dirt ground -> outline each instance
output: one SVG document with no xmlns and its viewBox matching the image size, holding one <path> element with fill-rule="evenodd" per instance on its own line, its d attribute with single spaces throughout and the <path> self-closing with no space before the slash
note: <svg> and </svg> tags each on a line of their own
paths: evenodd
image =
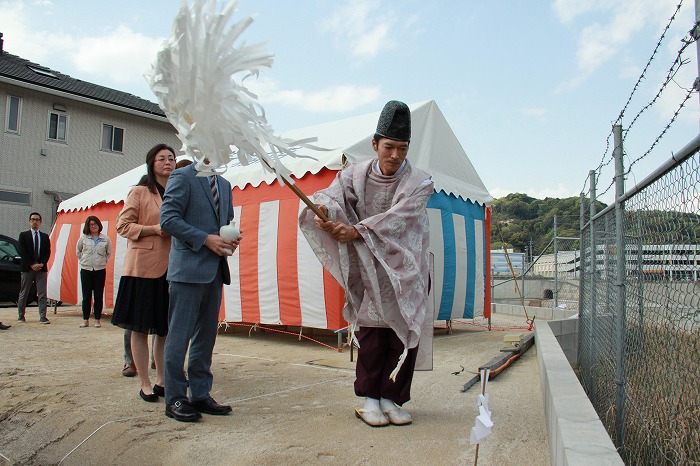
<svg viewBox="0 0 700 466">
<path fill-rule="evenodd" d="M 474 465 L 475 447 L 469 444 L 469 432 L 475 421 L 478 385 L 463 393 L 459 391 L 479 367 L 499 355 L 505 333 L 519 333 L 527 330 L 491 330 L 470 323 L 455 322 L 451 335 L 443 328 L 436 328 L 434 343 L 434 371 L 415 373 L 411 402 L 404 406 L 415 416 L 413 425 L 370 428 L 355 418 L 353 410 L 363 402 L 353 394 L 354 366 L 348 349 L 338 353 L 336 336 L 318 331 L 303 331 L 332 348 L 293 335 L 238 327 L 221 331 L 216 343 L 213 366 L 214 380 L 213 398 L 234 407 L 230 416 L 207 416 L 199 423 L 180 423 L 164 416 L 164 402 L 146 403 L 139 398 L 137 379 L 122 377 L 122 331 L 103 320 L 103 328 L 78 328 L 82 319 L 78 307 L 63 307 L 49 314 L 51 325 L 39 325 L 37 308 L 27 308 L 27 323 L 16 322 L 16 307 L 0 308 L 0 321 L 13 327 L 0 333 L 0 465 L 290 465 L 313 464 L 376 465 Z M 478 465 L 550 465 L 535 346 L 487 386 L 495 430 L 479 447 Z M 524 318 L 500 316 L 493 319 L 493 327 L 524 327 Z"/>
</svg>

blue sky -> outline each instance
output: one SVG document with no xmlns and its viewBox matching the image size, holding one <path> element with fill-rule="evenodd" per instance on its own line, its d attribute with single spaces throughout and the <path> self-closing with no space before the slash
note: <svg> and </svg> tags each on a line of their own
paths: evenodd
<svg viewBox="0 0 700 466">
<path fill-rule="evenodd" d="M 243 36 L 246 43 L 266 42 L 276 61 L 254 84 L 273 129 L 283 131 L 378 111 L 388 99 L 396 99 L 411 103 L 435 99 L 487 187 L 496 198 L 517 191 L 539 198 L 577 196 L 586 185 L 587 172 L 607 160 L 605 140 L 680 0 L 492 0 L 438 0 L 429 2 L 413 0 L 241 0 L 234 21 L 250 15 L 256 19 Z M 0 32 L 4 33 L 4 50 L 78 78 L 156 100 L 143 78 L 164 38 L 170 35 L 179 0 L 122 0 L 118 3 L 94 0 L 0 0 Z M 698 74 L 697 55 L 694 43 L 681 57 L 686 61 L 657 102 L 642 114 L 625 138 L 626 166 L 646 152 L 669 121 Z M 694 2 L 686 0 L 634 96 L 622 121 L 623 127 L 655 96 L 694 21 Z M 698 134 L 698 96 L 694 95 L 655 149 L 634 166 L 626 182 L 629 188 Z M 600 191 L 609 185 L 613 163 L 602 168 Z"/>
</svg>

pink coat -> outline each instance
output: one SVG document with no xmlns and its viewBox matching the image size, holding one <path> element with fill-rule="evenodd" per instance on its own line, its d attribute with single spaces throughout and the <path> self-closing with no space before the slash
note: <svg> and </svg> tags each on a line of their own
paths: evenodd
<svg viewBox="0 0 700 466">
<path fill-rule="evenodd" d="M 127 276 L 146 278 L 158 278 L 166 274 L 171 243 L 170 235 L 160 236 L 160 209 L 162 200 L 159 194 L 150 192 L 146 186 L 136 186 L 130 191 L 123 208 L 117 219 L 117 232 L 122 236 L 128 239 L 127 249 L 124 259 L 122 275 Z"/>
</svg>

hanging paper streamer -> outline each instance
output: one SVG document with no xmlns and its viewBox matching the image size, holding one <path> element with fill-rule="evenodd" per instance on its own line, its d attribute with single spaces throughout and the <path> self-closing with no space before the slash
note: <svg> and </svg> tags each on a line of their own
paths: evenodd
<svg viewBox="0 0 700 466">
<path fill-rule="evenodd" d="M 275 136 L 255 95 L 245 85 L 245 81 L 258 76 L 261 69 L 270 67 L 274 56 L 266 50 L 265 44 L 249 45 L 238 43 L 241 35 L 254 20 L 249 17 L 230 25 L 231 19 L 238 5 L 237 1 L 196 0 L 190 5 L 184 0 L 175 19 L 171 37 L 164 43 L 150 72 L 146 78 L 167 118 L 177 131 L 184 153 L 197 161 L 196 167 L 200 176 L 224 172 L 228 163 L 236 156 L 242 166 L 260 160 L 266 169 L 271 170 L 286 184 L 293 184 L 289 170 L 278 161 L 283 155 L 298 156 L 291 148 L 299 146 L 323 150 L 309 145 L 315 138 L 293 141 Z"/>
<path fill-rule="evenodd" d="M 470 437 L 470 443 L 473 445 L 477 445 L 492 432 L 493 424 L 491 417 L 491 412 L 488 406 L 488 396 L 486 393 L 486 387 L 491 369 L 480 369 L 481 385 L 481 392 L 478 396 L 477 403 L 479 414 L 476 418 L 474 427 L 472 427 Z"/>
</svg>

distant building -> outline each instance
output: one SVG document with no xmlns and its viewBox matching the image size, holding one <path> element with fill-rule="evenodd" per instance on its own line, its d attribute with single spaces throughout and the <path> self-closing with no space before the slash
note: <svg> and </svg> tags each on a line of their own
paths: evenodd
<svg viewBox="0 0 700 466">
<path fill-rule="evenodd" d="M 177 149 L 181 146 L 174 130 L 157 104 L 127 93 L 82 81 L 8 53 L 3 48 L 3 40 L 0 32 L 0 233 L 16 238 L 19 232 L 28 228 L 28 218 L 31 211 L 39 211 L 44 219 L 42 229 L 48 231 L 54 221 L 58 204 L 63 200 L 123 173 L 145 162 L 145 154 L 155 143 L 163 142 Z"/>
<path fill-rule="evenodd" d="M 627 276 L 642 276 L 647 280 L 684 280 L 697 281 L 700 277 L 700 245 L 669 244 L 655 245 L 642 245 L 641 254 L 638 246 L 627 244 L 625 256 Z M 580 251 L 558 251 L 556 266 L 559 278 L 573 279 L 579 277 L 580 269 Z M 596 253 L 596 270 L 600 277 L 606 269 L 611 271 L 614 266 L 609 261 L 616 261 L 616 251 L 614 247 L 606 249 L 603 245 L 598 245 Z M 555 254 L 547 254 L 540 257 L 531 269 L 534 274 L 546 277 L 554 277 L 555 269 Z"/>
<path fill-rule="evenodd" d="M 511 249 L 507 249 L 507 254 L 502 249 L 498 250 L 490 250 L 491 260 L 491 270 L 494 275 L 511 275 L 511 270 L 509 265 L 509 261 L 516 276 L 520 276 L 526 267 L 526 259 L 524 253 L 516 253 Z"/>
<path fill-rule="evenodd" d="M 559 277 L 569 279 L 574 278 L 578 278 L 578 273 L 580 269 L 580 251 L 558 251 L 557 258 L 555 262 L 555 255 L 551 254 L 541 255 L 532 268 L 532 273 L 545 277 L 554 277 L 555 271 L 557 272 Z"/>
</svg>

